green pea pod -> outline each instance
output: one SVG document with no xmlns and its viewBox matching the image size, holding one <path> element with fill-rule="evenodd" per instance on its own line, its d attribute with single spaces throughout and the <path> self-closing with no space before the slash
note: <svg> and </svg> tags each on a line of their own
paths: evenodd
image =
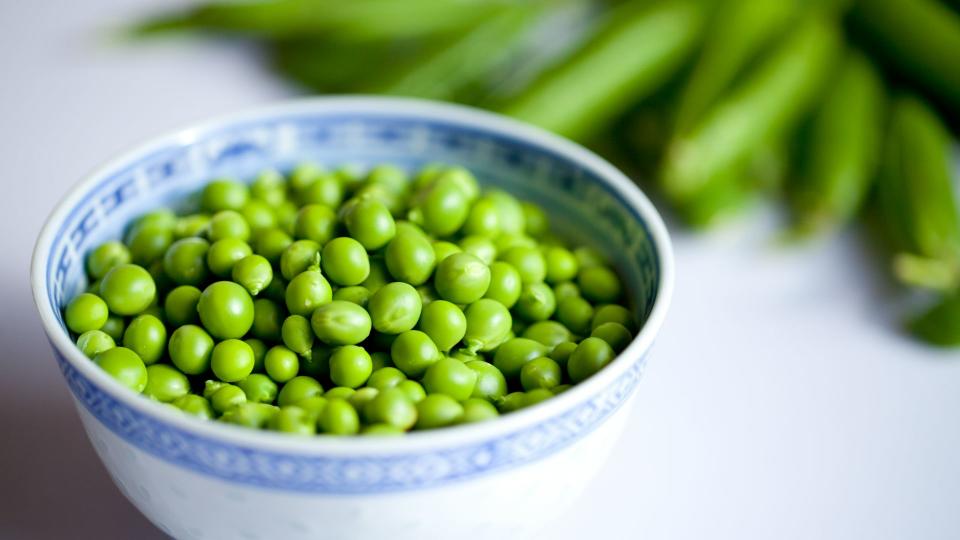
<svg viewBox="0 0 960 540">
<path fill-rule="evenodd" d="M 505 113 L 569 137 L 583 140 L 600 131 L 611 121 L 640 99 L 651 94 L 668 80 L 682 65 L 698 42 L 709 9 L 703 0 L 675 0 L 650 4 L 640 1 L 626 2 L 609 13 L 607 21 L 587 43 L 569 59 L 546 73 L 503 109 Z"/>
<path fill-rule="evenodd" d="M 960 14 L 938 0 L 857 0 L 851 13 L 851 18 L 855 24 L 867 36 L 871 51 L 875 51 L 893 63 L 898 71 L 917 82 L 925 89 L 938 97 L 956 112 L 960 113 L 960 65 L 957 60 L 960 53 Z"/>
<path fill-rule="evenodd" d="M 850 221 L 860 208 L 874 180 L 882 141 L 884 94 L 881 78 L 868 59 L 858 52 L 851 51 L 842 63 L 838 77 L 834 80 L 814 115 L 805 140 L 800 164 L 802 172 L 788 188 L 796 218 L 796 232 L 801 235 L 833 229 Z"/>
<path fill-rule="evenodd" d="M 960 297 L 952 295 L 943 299 L 927 311 L 909 322 L 908 327 L 912 334 L 924 341 L 931 344 L 944 347 L 953 347 L 960 346 Z"/>
<path fill-rule="evenodd" d="M 734 78 L 742 71 L 745 65 L 760 55 L 761 51 L 786 29 L 790 22 L 796 19 L 799 4 L 793 0 L 783 0 L 758 2 L 754 0 L 728 0 L 721 3 L 706 32 L 703 48 L 679 97 L 675 122 L 675 130 L 682 133 L 689 130 L 729 87 Z"/>
<path fill-rule="evenodd" d="M 960 225 L 950 173 L 950 140 L 948 132 L 934 112 L 918 98 L 902 95 L 893 102 L 890 122 L 878 184 L 877 197 L 879 214 L 893 248 L 902 254 L 895 259 L 895 273 L 907 284 L 943 288 L 945 271 L 956 276 L 960 257 Z"/>
<path fill-rule="evenodd" d="M 764 144 L 784 139 L 814 104 L 832 71 L 835 57 L 840 46 L 840 34 L 832 19 L 814 10 L 753 70 L 696 125 L 689 133 L 681 134 L 669 144 L 661 172 L 660 179 L 665 191 L 672 199 L 680 201 L 694 196 L 722 171 L 735 169 L 750 159 L 756 149 Z"/>
</svg>

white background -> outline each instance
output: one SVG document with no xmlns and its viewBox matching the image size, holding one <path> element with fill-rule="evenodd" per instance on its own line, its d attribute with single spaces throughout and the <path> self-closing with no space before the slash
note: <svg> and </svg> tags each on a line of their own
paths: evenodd
<svg viewBox="0 0 960 540">
<path fill-rule="evenodd" d="M 674 228 L 678 271 L 675 301 L 640 392 L 627 435 L 577 507 L 553 525 L 544 538 L 752 539 L 791 538 L 960 539 L 960 353 L 927 349 L 902 336 L 898 329 L 895 293 L 884 274 L 884 259 L 856 232 L 820 245 L 787 248 L 776 242 L 777 219 L 769 211 L 707 236 L 692 236 Z M 125 44 L 109 31 L 151 7 L 137 0 L 0 1 L 0 358 L 0 538 L 54 538 L 58 537 L 151 538 L 160 536 L 114 488 L 84 437 L 33 308 L 28 281 L 29 255 L 42 221 L 60 196 L 89 169 L 141 140 L 203 118 L 294 95 L 297 91 L 276 80 L 239 44 L 194 40 Z"/>
</svg>

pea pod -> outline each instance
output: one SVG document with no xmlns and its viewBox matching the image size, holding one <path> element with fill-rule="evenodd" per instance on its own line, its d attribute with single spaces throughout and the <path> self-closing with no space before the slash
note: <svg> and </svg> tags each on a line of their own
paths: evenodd
<svg viewBox="0 0 960 540">
<path fill-rule="evenodd" d="M 756 69 L 744 75 L 744 80 L 725 97 L 688 133 L 680 135 L 670 143 L 661 172 L 661 182 L 667 194 L 675 200 L 688 199 L 704 188 L 723 171 L 734 169 L 749 160 L 755 149 L 766 143 L 784 139 L 814 104 L 831 72 L 840 41 L 838 29 L 831 19 L 820 14 L 815 10 L 788 35 Z"/>
<path fill-rule="evenodd" d="M 802 172 L 790 188 L 798 233 L 805 234 L 822 231 L 840 226 L 852 219 L 860 208 L 874 179 L 882 141 L 884 94 L 880 77 L 868 59 L 858 52 L 851 51 L 843 61 L 840 71 L 814 115 L 804 143 L 803 157 L 800 161 Z"/>
<path fill-rule="evenodd" d="M 706 3 L 699 0 L 659 1 L 650 5 L 637 1 L 627 2 L 610 13 L 595 35 L 571 58 L 545 74 L 514 100 L 505 106 L 503 112 L 566 136 L 581 140 L 595 134 L 634 103 L 659 88 L 679 69 L 697 43 L 708 11 Z"/>
</svg>

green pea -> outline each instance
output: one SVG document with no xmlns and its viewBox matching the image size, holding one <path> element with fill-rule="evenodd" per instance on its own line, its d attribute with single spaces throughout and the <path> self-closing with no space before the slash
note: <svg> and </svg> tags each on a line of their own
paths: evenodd
<svg viewBox="0 0 960 540">
<path fill-rule="evenodd" d="M 460 423 L 475 423 L 490 420 L 498 417 L 499 413 L 494 405 L 484 399 L 472 398 L 466 400 L 462 403 L 463 413 L 460 419 Z"/>
<path fill-rule="evenodd" d="M 144 314 L 133 319 L 129 324 L 124 332 L 123 341 L 123 346 L 134 351 L 142 360 L 148 366 L 157 362 L 163 355 L 167 347 L 167 331 L 162 321 L 155 316 Z"/>
<path fill-rule="evenodd" d="M 301 208 L 297 214 L 294 229 L 296 237 L 300 239 L 308 239 L 323 245 L 331 239 L 335 231 L 336 221 L 336 214 L 330 207 L 320 204 L 309 204 Z"/>
<path fill-rule="evenodd" d="M 505 395 L 507 391 L 507 382 L 502 372 L 493 365 L 483 360 L 476 359 L 465 362 L 464 365 L 476 373 L 476 383 L 471 394 L 471 397 L 493 401 L 499 399 Z"/>
<path fill-rule="evenodd" d="M 252 183 L 249 188 L 251 197 L 264 202 L 271 206 L 277 206 L 286 199 L 286 188 L 285 181 L 281 173 L 275 170 L 268 169 L 261 172 Z"/>
<path fill-rule="evenodd" d="M 458 422 L 464 414 L 464 407 L 453 398 L 444 394 L 430 394 L 416 404 L 417 412 L 417 420 L 415 426 L 416 429 L 421 430 L 433 429 L 452 425 Z"/>
<path fill-rule="evenodd" d="M 385 263 L 390 274 L 395 280 L 416 286 L 425 283 L 430 277 L 436 265 L 437 258 L 433 246 L 424 234 L 408 230 L 399 231 L 387 245 L 385 253 Z"/>
<path fill-rule="evenodd" d="M 434 279 L 434 285 L 439 295 L 444 299 L 457 304 L 468 304 L 481 299 L 486 292 L 491 282 L 491 276 L 490 269 L 476 256 L 466 253 L 456 253 L 446 258 L 438 265 Z"/>
<path fill-rule="evenodd" d="M 252 198 L 248 202 L 240 211 L 241 216 L 248 224 L 252 232 L 277 226 L 277 217 L 269 203 L 261 200 Z"/>
<path fill-rule="evenodd" d="M 205 239 L 194 237 L 189 237 L 178 240 L 172 244 L 163 257 L 163 269 L 167 276 L 174 282 L 181 285 L 201 285 L 208 277 L 207 255 L 211 244 Z"/>
<path fill-rule="evenodd" d="M 525 407 L 532 406 L 555 396 L 551 390 L 543 388 L 537 388 L 539 389 L 530 390 L 524 395 Z"/>
<path fill-rule="evenodd" d="M 491 280 L 487 291 L 483 297 L 494 300 L 499 302 L 509 309 L 515 305 L 519 298 L 522 291 L 522 281 L 519 273 L 514 267 L 507 263 L 502 261 L 497 261 L 490 265 Z"/>
<path fill-rule="evenodd" d="M 268 287 L 273 280 L 273 270 L 269 261 L 264 256 L 254 254 L 245 256 L 235 263 L 231 272 L 231 279 L 246 289 L 250 295 L 255 296 Z"/>
<path fill-rule="evenodd" d="M 412 286 L 406 283 L 394 282 L 383 286 L 372 295 L 368 304 L 368 309 L 372 322 L 373 328 L 382 333 L 389 334 L 399 334 L 414 328 L 420 318 L 422 307 L 420 296 Z"/>
<path fill-rule="evenodd" d="M 242 380 L 252 373 L 255 363 L 254 352 L 248 344 L 238 339 L 226 339 L 215 346 L 212 352 L 211 361 L 211 369 L 218 379 L 225 382 L 236 382 Z"/>
<path fill-rule="evenodd" d="M 604 256 L 600 252 L 593 248 L 588 246 L 582 246 L 575 249 L 573 253 L 576 258 L 580 268 L 585 268 L 595 266 L 602 266 L 606 264 Z"/>
<path fill-rule="evenodd" d="M 362 307 L 350 302 L 334 300 L 317 308 L 314 312 L 310 321 L 313 331 L 320 340 L 329 345 L 354 345 L 363 341 L 370 335 L 372 323 L 370 316 Z"/>
<path fill-rule="evenodd" d="M 131 255 L 131 259 L 135 264 L 147 266 L 153 262 L 161 259 L 174 240 L 174 234 L 171 228 L 152 225 L 145 225 L 141 226 L 134 226 L 127 234 L 125 240 Z"/>
<path fill-rule="evenodd" d="M 210 218 L 209 214 L 194 214 L 178 218 L 175 224 L 173 232 L 173 236 L 177 239 L 202 235 L 208 229 Z"/>
<path fill-rule="evenodd" d="M 554 395 L 558 395 L 572 388 L 572 385 L 568 384 L 563 384 L 555 387 L 551 389 L 551 391 Z"/>
<path fill-rule="evenodd" d="M 478 374 L 462 362 L 449 358 L 441 358 L 428 368 L 423 379 L 423 385 L 428 394 L 440 393 L 448 395 L 459 401 L 463 401 L 472 395 L 478 378 Z"/>
<path fill-rule="evenodd" d="M 254 320 L 254 303 L 246 289 L 236 283 L 229 281 L 220 281 L 207 286 L 202 293 L 198 305 L 198 312 L 203 326 L 215 337 L 222 339 L 239 338 L 244 336 L 251 328 Z"/>
<path fill-rule="evenodd" d="M 226 386 L 233 386 L 227 383 L 217 380 L 208 379 L 204 381 L 203 397 L 210 399 L 218 391 L 222 388 Z"/>
<path fill-rule="evenodd" d="M 371 295 L 370 291 L 365 287 L 359 285 L 355 286 L 342 287 L 333 292 L 333 301 L 343 301 L 350 302 L 362 307 L 366 307 Z"/>
<path fill-rule="evenodd" d="M 300 400 L 295 403 L 296 406 L 304 410 L 316 424 L 316 421 L 320 416 L 327 403 L 328 399 L 325 397 L 318 395 L 314 395 Z"/>
<path fill-rule="evenodd" d="M 126 326 L 126 322 L 122 317 L 114 315 L 110 315 L 100 330 L 107 334 L 115 341 L 121 341 Z"/>
<path fill-rule="evenodd" d="M 522 366 L 520 374 L 520 379 L 522 387 L 528 391 L 540 388 L 550 389 L 560 384 L 562 376 L 561 368 L 557 362 L 548 357 L 540 357 L 531 360 Z"/>
<path fill-rule="evenodd" d="M 334 350 L 329 360 L 330 372 L 330 377 L 335 385 L 357 388 L 363 385 L 372 373 L 372 362 L 369 354 L 361 347 L 353 345 L 345 345 Z"/>
<path fill-rule="evenodd" d="M 174 406 L 186 413 L 199 418 L 207 420 L 211 420 L 214 416 L 214 412 L 208 400 L 196 394 L 187 394 L 173 401 Z"/>
<path fill-rule="evenodd" d="M 522 332 L 522 337 L 532 339 L 552 348 L 561 343 L 572 339 L 572 333 L 562 323 L 555 321 L 546 320 L 533 323 Z"/>
<path fill-rule="evenodd" d="M 344 399 L 332 398 L 328 398 L 327 403 L 320 415 L 318 422 L 323 432 L 332 435 L 352 435 L 359 432 L 360 422 L 356 409 Z"/>
<path fill-rule="evenodd" d="M 321 396 L 323 392 L 322 384 L 313 377 L 302 375 L 298 375 L 285 383 L 278 395 L 278 403 L 281 407 L 296 404 L 304 399 L 316 396 Z"/>
<path fill-rule="evenodd" d="M 397 384 L 396 388 L 404 393 L 409 401 L 415 404 L 418 403 L 426 397 L 426 392 L 419 382 L 411 380 L 405 380 Z"/>
<path fill-rule="evenodd" d="M 282 324 L 285 319 L 285 315 L 282 308 L 276 303 L 270 300 L 263 298 L 258 298 L 254 303 L 254 320 L 251 328 L 251 332 L 255 337 L 268 342 L 275 341 L 280 341 L 282 338 Z"/>
<path fill-rule="evenodd" d="M 573 332 L 577 334 L 585 334 L 589 332 L 590 324 L 594 314 L 593 308 L 588 301 L 578 296 L 576 297 L 568 297 L 558 303 L 556 315 L 557 320 L 566 326 Z"/>
<path fill-rule="evenodd" d="M 172 367 L 166 364 L 148 365 L 146 369 L 147 375 L 147 383 L 144 389 L 143 393 L 148 396 L 161 402 L 167 403 L 175 400 L 188 394 L 190 389 L 190 384 L 187 378 L 183 373 Z"/>
<path fill-rule="evenodd" d="M 592 266 L 579 270 L 577 277 L 577 281 L 584 297 L 594 302 L 601 303 L 612 303 L 618 300 L 622 295 L 623 291 L 618 277 L 611 269 L 605 266 Z"/>
<path fill-rule="evenodd" d="M 333 399 L 338 399 L 349 400 L 356 391 L 354 388 L 344 387 L 333 387 L 324 394 L 324 395 L 328 400 Z"/>
<path fill-rule="evenodd" d="M 332 289 L 319 270 L 311 269 L 301 273 L 292 279 L 286 287 L 285 298 L 288 311 L 293 314 L 309 317 L 317 307 L 332 301 Z"/>
<path fill-rule="evenodd" d="M 106 322 L 109 316 L 109 309 L 106 302 L 97 295 L 89 293 L 82 293 L 74 298 L 67 306 L 65 313 L 66 324 L 70 330 L 78 334 L 93 330 L 99 330 Z"/>
<path fill-rule="evenodd" d="M 567 363 L 570 356 L 577 346 L 577 343 L 570 341 L 565 341 L 554 346 L 553 350 L 549 353 L 549 357 L 557 362 L 562 368 L 566 368 Z"/>
<path fill-rule="evenodd" d="M 289 245 L 283 252 L 280 258 L 280 265 L 281 273 L 285 279 L 292 280 L 292 279 L 312 266 L 318 266 L 320 262 L 320 255 L 321 245 L 312 240 L 297 240 Z"/>
<path fill-rule="evenodd" d="M 367 421 L 372 424 L 386 424 L 405 431 L 413 427 L 417 420 L 417 406 L 409 400 L 403 391 L 395 388 L 388 388 L 381 391 L 370 401 L 364 406 L 364 414 Z"/>
<path fill-rule="evenodd" d="M 152 277 L 143 267 L 131 264 L 122 264 L 114 267 L 102 278 L 100 289 L 100 296 L 106 303 L 111 313 L 125 316 L 138 314 L 152 304 L 156 297 L 156 286 Z"/>
<path fill-rule="evenodd" d="M 338 179 L 333 174 L 322 174 L 299 193 L 299 199 L 302 204 L 322 204 L 331 208 L 337 208 L 342 202 L 344 195 L 344 190 Z"/>
<path fill-rule="evenodd" d="M 306 318 L 300 315 L 290 315 L 284 321 L 282 325 L 281 332 L 282 340 L 285 346 L 302 357 L 307 357 L 311 355 L 314 342 L 314 334 L 312 330 L 310 321 Z"/>
<path fill-rule="evenodd" d="M 313 436 L 316 432 L 316 426 L 312 417 L 306 411 L 299 407 L 290 405 L 292 406 L 281 407 L 270 419 L 267 424 L 268 428 L 274 431 L 303 436 Z"/>
<path fill-rule="evenodd" d="M 129 264 L 132 259 L 130 251 L 122 242 L 116 241 L 109 241 L 100 245 L 89 253 L 86 260 L 86 267 L 88 275 L 94 280 L 102 278 L 109 270 L 118 265 L 123 264 Z"/>
<path fill-rule="evenodd" d="M 490 238 L 494 238 L 499 235 L 501 231 L 500 224 L 500 218 L 494 201 L 485 197 L 477 200 L 472 206 L 462 228 L 461 232 L 465 235 L 475 235 Z"/>
<path fill-rule="evenodd" d="M 559 283 L 554 286 L 554 294 L 558 303 L 569 297 L 577 297 L 581 296 L 579 287 L 573 282 L 567 281 Z"/>
<path fill-rule="evenodd" d="M 370 387 L 364 387 L 359 389 L 351 395 L 348 401 L 358 412 L 362 412 L 370 401 L 376 398 L 379 393 L 378 389 Z"/>
<path fill-rule="evenodd" d="M 377 185 L 382 186 L 393 193 L 399 194 L 403 194 L 409 189 L 409 176 L 405 171 L 394 165 L 388 164 L 382 164 L 372 168 L 368 173 L 366 183 L 372 185 Z"/>
<path fill-rule="evenodd" d="M 567 364 L 567 370 L 571 380 L 575 383 L 579 383 L 593 375 L 612 361 L 616 354 L 613 349 L 606 341 L 596 337 L 589 337 L 580 342 L 569 358 Z"/>
<path fill-rule="evenodd" d="M 167 296 L 164 302 L 164 311 L 167 322 L 173 327 L 177 327 L 189 324 L 193 324 L 199 321 L 199 315 L 197 311 L 197 307 L 202 292 L 196 287 L 189 285 L 182 285 L 173 289 Z"/>
<path fill-rule="evenodd" d="M 325 273 L 334 282 L 342 286 L 358 285 L 368 278 L 370 271 L 370 262 L 364 246 L 352 238 L 346 237 L 338 237 L 327 243 L 323 248 L 321 262 Z"/>
<path fill-rule="evenodd" d="M 210 359 L 214 346 L 214 342 L 210 335 L 201 327 L 194 325 L 185 325 L 178 328 L 171 334 L 168 346 L 169 355 L 174 365 L 182 372 L 189 375 L 198 375 L 208 371 L 210 364 Z"/>
<path fill-rule="evenodd" d="M 208 225 L 207 235 L 211 242 L 216 242 L 223 239 L 230 238 L 237 239 L 246 242 L 250 237 L 250 226 L 239 212 L 232 210 L 222 210 L 213 215 Z"/>
<path fill-rule="evenodd" d="M 546 234 L 549 230 L 549 219 L 541 207 L 532 203 L 524 201 L 520 204 L 524 218 L 524 231 L 535 238 L 539 238 Z"/>
<path fill-rule="evenodd" d="M 629 344 L 632 341 L 633 337 L 629 330 L 621 324 L 613 322 L 608 322 L 600 325 L 593 329 L 590 335 L 592 337 L 599 337 L 605 341 L 618 353 L 624 350 Z"/>
<path fill-rule="evenodd" d="M 300 192 L 306 190 L 316 179 L 325 174 L 324 169 L 316 163 L 304 162 L 297 165 L 290 173 L 289 187 L 296 192 Z"/>
<path fill-rule="evenodd" d="M 265 428 L 269 423 L 275 414 L 279 411 L 278 407 L 266 403 L 252 402 L 247 402 L 236 406 L 226 412 L 221 416 L 220 420 L 227 423 L 243 426 L 248 428 L 261 429 Z"/>
<path fill-rule="evenodd" d="M 380 201 L 370 198 L 356 199 L 354 203 L 350 205 L 344 216 L 344 221 L 350 236 L 360 242 L 367 250 L 372 251 L 380 248 L 387 244 L 395 235 L 396 227 L 394 220 L 388 208 Z"/>
<path fill-rule="evenodd" d="M 544 283 L 532 283 L 524 285 L 519 299 L 515 307 L 515 311 L 524 319 L 534 322 L 548 320 L 553 314 L 557 307 L 557 302 L 552 289 Z"/>
<path fill-rule="evenodd" d="M 511 392 L 497 402 L 497 406 L 501 414 L 505 414 L 519 410 L 527 406 L 526 395 L 522 392 Z"/>
<path fill-rule="evenodd" d="M 376 369 L 372 372 L 367 382 L 367 386 L 381 390 L 395 387 L 407 379 L 405 374 L 397 368 L 388 366 Z"/>
<path fill-rule="evenodd" d="M 115 347 L 99 353 L 94 358 L 94 362 L 109 375 L 126 387 L 138 393 L 142 392 L 147 385 L 148 375 L 146 367 L 134 351 L 124 347 Z"/>
<path fill-rule="evenodd" d="M 267 346 L 262 340 L 255 338 L 248 338 L 243 341 L 253 350 L 254 356 L 254 363 L 253 372 L 264 372 L 264 361 L 267 350 Z"/>
<path fill-rule="evenodd" d="M 467 323 L 466 318 L 461 309 L 454 304 L 443 300 L 436 300 L 423 307 L 418 325 L 419 329 L 429 336 L 441 351 L 448 351 L 461 341 L 466 333 Z"/>
<path fill-rule="evenodd" d="M 434 258 L 436 262 L 438 262 L 444 259 L 451 254 L 463 251 L 459 245 L 446 241 L 435 241 L 431 243 L 434 253 Z"/>
<path fill-rule="evenodd" d="M 500 254 L 500 260 L 508 263 L 517 270 L 524 284 L 538 283 L 544 281 L 546 274 L 546 263 L 543 256 L 539 250 L 534 247 L 518 246 L 513 246 Z"/>
<path fill-rule="evenodd" d="M 510 313 L 504 305 L 497 301 L 489 299 L 481 299 L 468 306 L 464 312 L 467 322 L 467 328 L 463 341 L 469 350 L 473 352 L 493 350 L 507 338 L 511 330 L 512 320 Z"/>
<path fill-rule="evenodd" d="M 201 195 L 201 204 L 205 210 L 212 212 L 217 212 L 223 210 L 238 210 L 244 206 L 249 199 L 249 190 L 247 186 L 241 183 L 225 179 L 221 179 L 212 181 L 205 186 Z"/>
<path fill-rule="evenodd" d="M 480 259 L 484 264 L 489 265 L 493 264 L 496 259 L 497 254 L 497 250 L 496 246 L 492 240 L 486 237 L 477 235 L 463 237 L 459 243 L 460 248 L 465 252 L 473 255 Z"/>
<path fill-rule="evenodd" d="M 524 338 L 513 338 L 503 343 L 495 353 L 493 365 L 501 371 L 507 380 L 515 380 L 520 376 L 520 372 L 524 364 L 547 353 L 549 348 L 538 342 Z"/>
<path fill-rule="evenodd" d="M 637 328 L 636 321 L 631 311 L 621 305 L 613 304 L 607 304 L 597 308 L 591 322 L 591 330 L 595 329 L 602 324 L 609 322 L 618 323 L 633 333 Z"/>
<path fill-rule="evenodd" d="M 101 352 L 107 350 L 116 346 L 114 339 L 104 332 L 100 330 L 89 330 L 78 337 L 76 342 L 78 347 L 84 355 L 91 359 Z"/>
<path fill-rule="evenodd" d="M 295 352 L 288 348 L 283 346 L 277 345 L 269 349 L 265 355 L 264 364 L 265 371 L 270 378 L 278 383 L 283 383 L 292 379 L 298 375 L 300 362 Z"/>
<path fill-rule="evenodd" d="M 465 222 L 470 211 L 470 202 L 466 193 L 454 182 L 445 177 L 440 177 L 428 188 L 417 195 L 415 203 L 409 214 L 410 220 L 422 225 L 425 231 L 439 237 L 445 237 L 454 234 Z"/>
<path fill-rule="evenodd" d="M 439 360 L 442 356 L 437 347 L 427 334 L 417 330 L 410 330 L 400 334 L 391 345 L 391 358 L 394 364 L 409 377 L 419 378 L 428 368 Z"/>
<path fill-rule="evenodd" d="M 275 227 L 261 230 L 255 236 L 253 242 L 254 252 L 264 257 L 273 264 L 279 263 L 282 254 L 294 241 L 287 232 L 280 228 Z"/>
<path fill-rule="evenodd" d="M 244 379 L 238 382 L 237 386 L 243 390 L 246 396 L 247 401 L 257 403 L 271 403 L 277 398 L 277 385 L 268 375 L 257 373 L 252 373 Z"/>
<path fill-rule="evenodd" d="M 211 272 L 216 275 L 222 277 L 229 276 L 237 263 L 242 259 L 248 256 L 252 255 L 252 248 L 244 241 L 237 238 L 224 238 L 213 243 L 206 252 L 206 257 L 207 265 Z"/>
<path fill-rule="evenodd" d="M 289 235 L 294 235 L 296 231 L 297 218 L 299 213 L 300 208 L 292 201 L 286 200 L 275 207 L 274 211 L 277 218 L 277 225 L 280 230 Z"/>
<path fill-rule="evenodd" d="M 575 279 L 578 273 L 579 267 L 577 260 L 572 252 L 562 247 L 556 246 L 547 249 L 544 255 L 546 266 L 546 274 L 545 278 L 548 283 L 555 284 L 568 281 Z"/>
</svg>

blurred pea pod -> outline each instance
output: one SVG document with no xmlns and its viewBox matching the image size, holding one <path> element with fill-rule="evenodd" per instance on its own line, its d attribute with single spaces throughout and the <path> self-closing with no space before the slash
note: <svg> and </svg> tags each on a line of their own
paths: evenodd
<svg viewBox="0 0 960 540">
<path fill-rule="evenodd" d="M 869 60 L 858 52 L 851 51 L 843 61 L 838 75 L 831 85 L 815 113 L 803 142 L 802 158 L 799 162 L 800 172 L 788 189 L 796 219 L 796 232 L 802 235 L 826 231 L 843 225 L 852 219 L 860 208 L 874 180 L 882 142 L 884 103 L 885 98 L 881 79 Z"/>
<path fill-rule="evenodd" d="M 653 92 L 671 77 L 682 65 L 698 42 L 709 8 L 705 0 L 663 0 L 651 4 L 641 1 L 626 2 L 611 11 L 594 36 L 568 60 L 547 72 L 514 100 L 502 107 L 505 113 L 575 139 L 584 140 L 599 132 L 634 103 Z"/>
<path fill-rule="evenodd" d="M 894 270 L 898 278 L 908 284 L 936 289 L 951 289 L 956 286 L 960 267 L 960 224 L 950 173 L 950 140 L 948 132 L 934 112 L 918 98 L 902 95 L 893 102 L 890 121 L 877 188 L 877 200 L 880 220 L 895 251 Z"/>
<path fill-rule="evenodd" d="M 721 100 L 689 133 L 681 134 L 670 143 L 661 172 L 660 180 L 668 196 L 679 201 L 692 197 L 723 171 L 732 170 L 748 161 L 756 148 L 772 141 L 783 140 L 814 104 L 832 71 L 835 56 L 840 47 L 839 31 L 831 19 L 814 12 L 809 15 L 753 70 L 745 74 L 743 81 Z"/>
</svg>

